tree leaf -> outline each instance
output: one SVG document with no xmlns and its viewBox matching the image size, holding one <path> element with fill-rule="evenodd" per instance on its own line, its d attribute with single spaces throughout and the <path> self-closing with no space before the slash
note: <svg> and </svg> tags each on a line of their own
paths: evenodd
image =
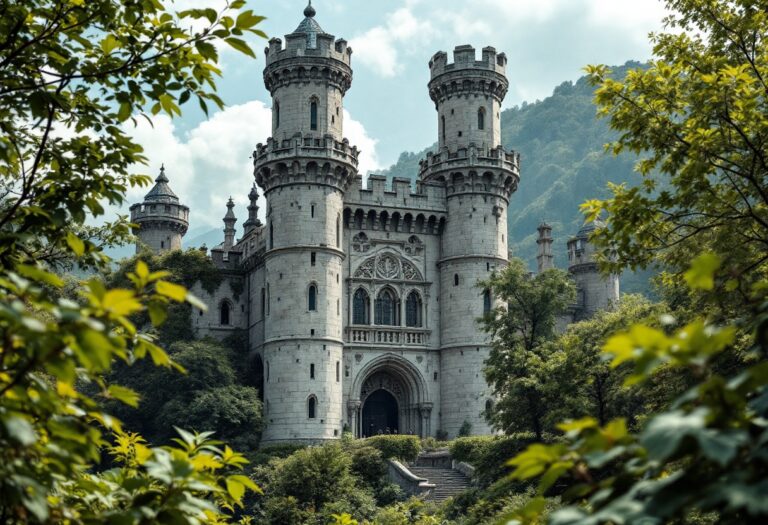
<svg viewBox="0 0 768 525">
<path fill-rule="evenodd" d="M 187 297 L 187 290 L 182 286 L 166 281 L 158 281 L 156 284 L 156 290 L 158 294 L 169 298 L 177 302 L 183 302 Z"/>
<path fill-rule="evenodd" d="M 225 38 L 225 42 L 229 44 L 233 48 L 251 57 L 255 58 L 255 54 L 245 41 L 241 39 L 235 37 Z"/>
</svg>

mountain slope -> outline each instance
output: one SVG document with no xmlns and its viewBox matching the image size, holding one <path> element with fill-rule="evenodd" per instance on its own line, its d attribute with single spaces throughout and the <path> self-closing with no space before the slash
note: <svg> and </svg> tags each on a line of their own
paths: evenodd
<svg viewBox="0 0 768 525">
<path fill-rule="evenodd" d="M 607 182 L 635 184 L 641 179 L 633 170 L 635 158 L 629 154 L 616 157 L 604 151 L 604 145 L 615 138 L 615 133 L 609 129 L 606 120 L 596 118 L 596 108 L 593 102 L 593 88 L 584 76 L 575 82 L 566 82 L 555 88 L 552 95 L 541 101 L 508 109 L 501 113 L 503 146 L 521 153 L 521 180 L 517 192 L 512 196 L 508 213 L 510 245 L 515 255 L 535 265 L 537 226 L 544 219 L 553 226 L 555 262 L 562 269 L 568 265 L 565 250 L 568 237 L 577 231 L 583 222 L 583 217 L 579 211 L 579 205 L 587 199 L 607 197 Z M 418 169 L 418 160 L 426 155 L 428 148 L 418 153 L 402 153 L 396 164 L 382 173 L 388 176 L 397 176 L 415 179 Z M 628 292 L 648 292 L 648 274 L 628 274 L 622 277 L 622 290 Z M 615 77 L 623 77 L 628 69 L 642 66 L 636 62 L 629 62 L 613 69 Z"/>
</svg>

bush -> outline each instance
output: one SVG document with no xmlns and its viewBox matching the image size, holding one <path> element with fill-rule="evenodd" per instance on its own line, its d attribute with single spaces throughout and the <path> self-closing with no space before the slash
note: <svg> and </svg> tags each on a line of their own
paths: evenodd
<svg viewBox="0 0 768 525">
<path fill-rule="evenodd" d="M 351 451 L 351 469 L 352 473 L 368 486 L 372 488 L 378 487 L 383 484 L 383 479 L 387 474 L 387 464 L 384 460 L 381 451 L 371 446 L 364 446 Z"/>
<path fill-rule="evenodd" d="M 377 449 L 381 452 L 383 459 L 389 459 L 394 458 L 406 461 L 414 461 L 420 451 L 420 441 L 417 436 L 405 435 L 381 435 L 368 438 L 362 441 L 367 445 Z"/>
<path fill-rule="evenodd" d="M 465 420 L 460 428 L 458 432 L 458 437 L 466 437 L 471 435 L 472 428 L 472 424 L 469 421 Z"/>
<path fill-rule="evenodd" d="M 476 468 L 478 478 L 482 485 L 486 486 L 501 477 L 506 471 L 505 462 L 511 457 L 524 449 L 527 445 L 535 441 L 535 436 L 531 433 L 521 433 L 503 437 L 495 436 L 475 436 L 458 438 L 451 443 L 450 450 L 453 459 L 469 463 Z"/>
<path fill-rule="evenodd" d="M 438 441 L 446 441 L 448 438 L 448 432 L 444 430 L 440 429 L 438 429 L 435 436 Z"/>
<path fill-rule="evenodd" d="M 406 499 L 407 495 L 399 485 L 392 483 L 386 483 L 378 489 L 375 493 L 376 502 L 379 507 L 384 507 L 397 502 L 403 501 Z"/>
</svg>

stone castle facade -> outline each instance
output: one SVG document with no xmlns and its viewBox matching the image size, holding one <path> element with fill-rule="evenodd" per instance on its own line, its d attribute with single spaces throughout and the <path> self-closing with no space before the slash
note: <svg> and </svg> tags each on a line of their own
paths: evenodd
<svg viewBox="0 0 768 525">
<path fill-rule="evenodd" d="M 500 107 L 508 87 L 505 55 L 487 46 L 478 59 L 472 46 L 456 46 L 452 60 L 442 51 L 430 59 L 429 94 L 436 107 L 439 128 L 438 149 L 421 162 L 415 189 L 410 180 L 370 175 L 365 186 L 357 169 L 359 151 L 343 137 L 343 97 L 352 84 L 351 54 L 347 42 L 322 31 L 310 4 L 298 28 L 282 40 L 274 37 L 266 50 L 265 84 L 273 99 L 272 136 L 257 146 L 253 156 L 255 180 L 268 202 L 264 224 L 258 217 L 256 185 L 251 191 L 243 238 L 237 239 L 231 198 L 225 217 L 224 242 L 209 253 L 228 281 L 212 295 L 198 286 L 192 291 L 209 305 L 208 311 L 192 313 L 196 335 L 222 338 L 236 330 L 247 331 L 250 350 L 262 373 L 265 428 L 262 441 L 321 441 L 340 437 L 346 427 L 358 437 L 391 431 L 432 437 L 441 431 L 454 438 L 467 422 L 475 435 L 492 432 L 482 414 L 494 402 L 482 370 L 491 345 L 476 320 L 498 302 L 476 283 L 508 264 L 507 208 L 520 180 L 520 156 L 501 147 Z M 179 204 L 163 171 L 144 202 L 130 208 L 140 241 L 157 251 L 179 248 L 188 224 L 188 208 Z M 605 306 L 618 297 L 618 279 L 604 279 L 597 273 L 584 229 L 569 244 L 569 256 L 582 300 L 571 312 L 573 319 Z M 551 227 L 540 226 L 539 268 L 552 267 Z"/>
</svg>

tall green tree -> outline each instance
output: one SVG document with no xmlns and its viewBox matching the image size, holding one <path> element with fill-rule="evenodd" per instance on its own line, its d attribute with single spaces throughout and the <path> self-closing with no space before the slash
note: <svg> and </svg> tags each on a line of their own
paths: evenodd
<svg viewBox="0 0 768 525">
<path fill-rule="evenodd" d="M 551 374 L 553 347 L 550 343 L 555 336 L 555 329 L 558 316 L 563 314 L 575 298 L 575 287 L 564 270 L 551 269 L 531 277 L 522 260 L 513 259 L 507 267 L 479 285 L 490 290 L 494 298 L 503 303 L 481 319 L 484 330 L 492 336 L 492 348 L 485 370 L 486 379 L 492 387 L 497 401 L 486 416 L 495 427 L 508 433 L 524 431 L 532 431 L 539 439 L 548 427 L 547 414 L 549 413 L 547 395 Z"/>
<path fill-rule="evenodd" d="M 0 3 L 0 519 L 3 523 L 58 522 L 82 523 L 221 522 L 254 483 L 232 470 L 242 466 L 245 458 L 203 436 L 185 433 L 173 449 L 149 448 L 140 437 L 123 431 L 119 421 L 104 409 L 104 400 L 113 398 L 134 406 L 140 398 L 133 390 L 104 380 L 116 359 L 129 362 L 148 357 L 157 365 L 174 366 L 168 355 L 131 321 L 132 316 L 148 310 L 153 325 L 162 323 L 162 312 L 169 304 L 185 302 L 204 307 L 163 272 L 152 272 L 145 263 L 134 264 L 124 286 L 108 289 L 98 278 L 69 287 L 77 302 L 65 297 L 63 280 L 49 270 L 61 263 L 98 266 L 106 261 L 99 244 L 123 239 L 128 231 L 126 220 L 94 230 L 82 227 L 87 215 L 101 217 L 104 203 L 122 204 L 128 187 L 148 182 L 148 177 L 131 173 L 145 159 L 139 146 L 129 137 L 131 120 L 163 112 L 178 117 L 182 105 L 194 97 L 205 111 L 208 102 L 222 106 L 216 93 L 217 43 L 254 55 L 242 37 L 248 33 L 262 34 L 256 27 L 262 18 L 243 8 L 244 1 L 233 0 L 219 12 L 208 8 L 173 12 L 159 0 L 12 0 Z M 96 469 L 104 453 L 113 455 L 119 468 L 101 476 Z"/>
<path fill-rule="evenodd" d="M 750 282 L 764 278 L 768 267 L 768 145 L 768 42 L 768 3 L 764 0 L 737 0 L 730 2 L 710 0 L 669 0 L 665 3 L 673 13 L 666 22 L 670 32 L 651 35 L 655 57 L 647 69 L 631 71 L 624 79 L 612 79 L 606 66 L 588 67 L 592 82 L 597 85 L 596 99 L 600 112 L 620 135 L 611 146 L 615 153 L 627 151 L 642 156 L 636 167 L 642 176 L 642 184 L 613 186 L 611 199 L 589 201 L 583 206 L 592 218 L 602 213 L 608 216 L 608 226 L 592 239 L 604 249 L 604 263 L 614 271 L 662 262 L 669 271 L 681 273 L 701 250 L 706 249 L 723 260 L 722 303 L 731 300 L 743 304 Z"/>
</svg>

